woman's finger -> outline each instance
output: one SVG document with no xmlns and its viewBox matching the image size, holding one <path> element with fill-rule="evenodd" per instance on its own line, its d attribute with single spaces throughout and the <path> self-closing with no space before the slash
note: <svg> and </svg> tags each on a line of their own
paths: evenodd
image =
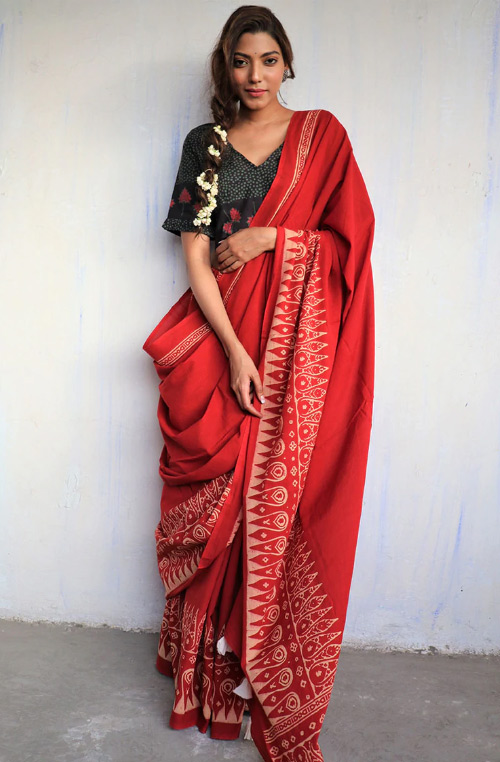
<svg viewBox="0 0 500 762">
<path fill-rule="evenodd" d="M 265 400 L 262 382 L 259 374 L 257 370 L 252 376 L 252 380 L 255 393 L 262 405 L 265 401 Z"/>
<path fill-rule="evenodd" d="M 240 268 L 241 266 L 242 268 L 243 263 L 235 262 L 235 263 L 227 267 L 223 268 L 219 268 L 219 269 L 222 274 L 226 274 L 234 272 Z"/>
<path fill-rule="evenodd" d="M 228 247 L 218 254 L 218 259 L 220 263 L 226 260 L 232 256 L 230 249 Z"/>
<path fill-rule="evenodd" d="M 241 408 L 243 409 L 243 401 L 241 398 L 241 396 L 238 388 L 233 388 L 233 391 L 236 397 L 238 403 Z"/>
<path fill-rule="evenodd" d="M 261 418 L 263 417 L 261 413 L 255 408 L 253 404 L 251 404 L 246 408 L 245 408 L 247 411 L 256 417 Z"/>
<path fill-rule="evenodd" d="M 233 389 L 235 395 L 238 403 L 240 407 L 244 410 L 245 408 L 244 401 L 243 401 L 240 389 L 237 387 Z"/>
<path fill-rule="evenodd" d="M 262 414 L 256 410 L 250 399 L 250 377 L 245 384 L 242 384 L 240 391 L 243 403 L 243 409 L 255 416 L 261 418 Z"/>
<path fill-rule="evenodd" d="M 216 254 L 218 255 L 222 253 L 226 250 L 228 249 L 228 244 L 225 238 L 224 240 L 220 241 L 215 249 Z"/>
</svg>

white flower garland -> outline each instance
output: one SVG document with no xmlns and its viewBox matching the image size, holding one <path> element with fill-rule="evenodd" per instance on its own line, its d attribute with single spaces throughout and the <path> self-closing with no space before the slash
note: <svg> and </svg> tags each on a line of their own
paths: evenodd
<svg viewBox="0 0 500 762">
<path fill-rule="evenodd" d="M 212 183 L 206 182 L 206 173 L 204 172 L 199 176 L 197 178 L 197 183 L 203 190 L 208 191 L 207 198 L 208 203 L 200 209 L 196 217 L 193 221 L 194 226 L 206 225 L 210 225 L 211 219 L 211 214 L 216 205 L 216 196 L 218 193 L 218 175 L 214 174 Z"/>
<path fill-rule="evenodd" d="M 218 174 L 214 174 L 212 183 L 208 182 L 206 178 L 206 172 L 202 172 L 197 178 L 197 184 L 205 191 L 207 191 L 207 204 L 201 208 L 193 222 L 194 226 L 210 225 L 211 221 L 211 215 L 216 206 L 216 197 L 218 193 Z M 221 138 L 223 143 L 227 145 L 227 132 L 219 125 L 215 125 L 213 129 Z M 220 157 L 220 151 L 211 144 L 208 148 L 208 152 L 213 156 Z"/>
</svg>

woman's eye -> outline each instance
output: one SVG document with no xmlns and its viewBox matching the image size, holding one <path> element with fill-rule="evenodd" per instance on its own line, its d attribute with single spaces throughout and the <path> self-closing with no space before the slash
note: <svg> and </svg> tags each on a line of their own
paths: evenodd
<svg viewBox="0 0 500 762">
<path fill-rule="evenodd" d="M 246 63 L 246 61 L 242 59 L 235 59 L 234 62 L 234 66 L 236 67 L 240 67 Z"/>
<path fill-rule="evenodd" d="M 268 58 L 267 60 L 266 58 L 266 63 L 274 64 L 277 63 L 277 59 L 273 58 Z"/>
</svg>

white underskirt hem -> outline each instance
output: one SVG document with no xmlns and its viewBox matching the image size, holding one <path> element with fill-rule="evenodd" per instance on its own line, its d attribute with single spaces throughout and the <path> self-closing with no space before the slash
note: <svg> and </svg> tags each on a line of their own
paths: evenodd
<svg viewBox="0 0 500 762">
<path fill-rule="evenodd" d="M 224 636 L 222 636 L 217 642 L 217 650 L 219 654 L 224 655 L 228 652 L 233 652 Z"/>
<path fill-rule="evenodd" d="M 247 678 L 245 677 L 238 687 L 233 690 L 233 693 L 244 699 L 248 699 L 252 698 L 252 690 L 249 682 Z"/>
</svg>

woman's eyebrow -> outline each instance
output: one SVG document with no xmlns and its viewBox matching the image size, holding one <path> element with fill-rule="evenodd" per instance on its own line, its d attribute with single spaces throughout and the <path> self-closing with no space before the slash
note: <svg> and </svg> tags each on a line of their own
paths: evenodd
<svg viewBox="0 0 500 762">
<path fill-rule="evenodd" d="M 280 55 L 279 51 L 273 50 L 274 51 L 267 52 L 262 54 L 261 57 L 266 57 L 271 55 L 274 54 Z M 247 54 L 242 53 L 237 51 L 235 51 L 234 55 L 236 55 L 247 58 L 247 59 L 251 57 Z"/>
</svg>

